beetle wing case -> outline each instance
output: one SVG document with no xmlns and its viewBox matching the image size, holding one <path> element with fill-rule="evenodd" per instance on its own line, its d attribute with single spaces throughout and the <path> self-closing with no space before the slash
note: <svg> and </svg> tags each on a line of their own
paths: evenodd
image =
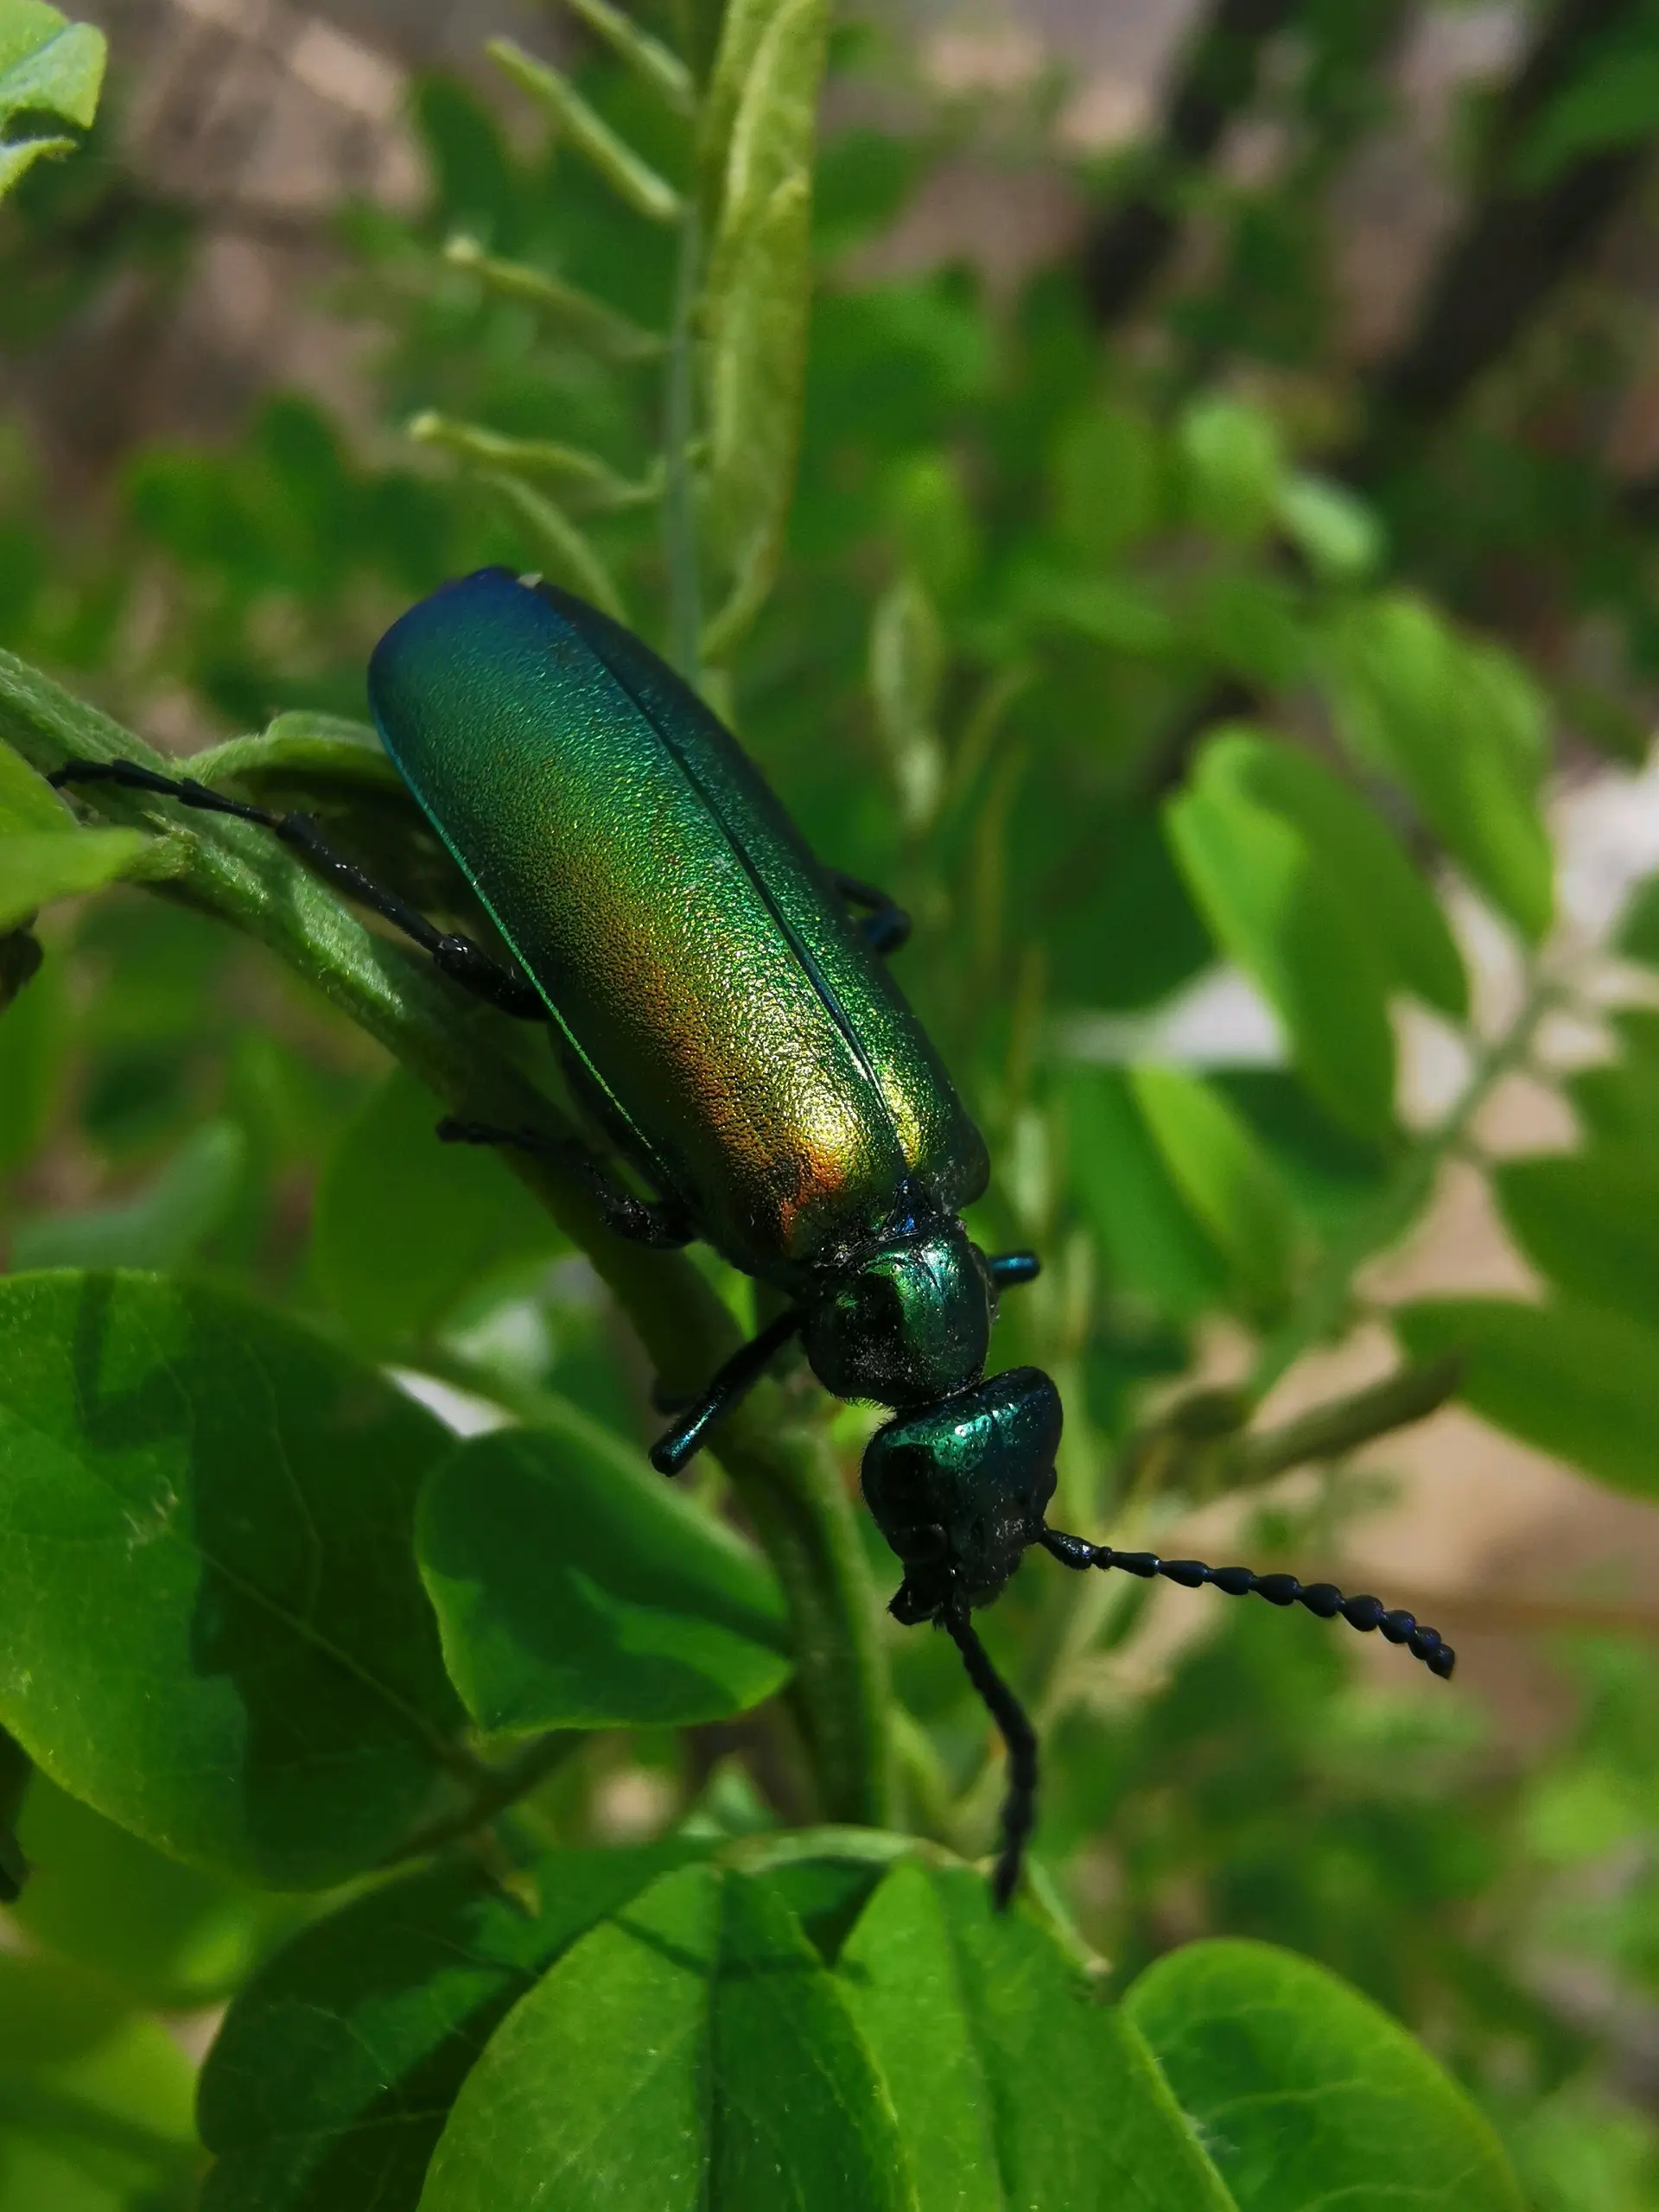
<svg viewBox="0 0 1659 2212">
<path fill-rule="evenodd" d="M 546 1000 L 551 1017 L 646 1173 L 687 1204 L 702 1233 L 737 1266 L 796 1290 L 878 1230 L 906 1185 L 951 1212 L 982 1191 L 988 1170 L 983 1144 L 920 1026 L 755 767 L 701 700 L 635 638 L 568 594 L 488 569 L 443 588 L 398 620 L 375 651 L 368 680 L 374 715 L 391 758 Z"/>
</svg>

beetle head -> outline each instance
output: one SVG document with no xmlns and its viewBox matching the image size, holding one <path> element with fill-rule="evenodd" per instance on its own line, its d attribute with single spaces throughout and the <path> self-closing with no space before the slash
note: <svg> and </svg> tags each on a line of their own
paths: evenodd
<svg viewBox="0 0 1659 2212">
<path fill-rule="evenodd" d="M 959 1220 L 946 1218 L 925 1222 L 877 1248 L 806 1310 L 802 1337 L 809 1362 L 821 1382 L 836 1396 L 896 1407 L 929 1404 L 973 1384 L 982 1370 L 988 1347 L 995 1300 L 987 1265 Z"/>
<path fill-rule="evenodd" d="M 1040 1534 L 1056 1481 L 1054 1462 L 1063 1424 L 1060 1398 L 1052 1381 L 1038 1370 L 1024 1367 L 1001 1373 L 944 1402 L 896 1417 L 876 1433 L 866 1449 L 861 1477 L 864 1498 L 881 1533 L 906 1568 L 906 1581 L 893 1607 L 899 1618 L 913 1623 L 938 1614 L 954 1580 L 965 1585 L 971 1604 L 987 1604 L 1001 1592 L 1026 1548 Z"/>
</svg>

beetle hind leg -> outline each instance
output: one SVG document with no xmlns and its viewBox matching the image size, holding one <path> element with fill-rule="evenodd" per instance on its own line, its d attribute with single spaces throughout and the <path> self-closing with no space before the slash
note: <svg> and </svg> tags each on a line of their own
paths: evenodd
<svg viewBox="0 0 1659 2212">
<path fill-rule="evenodd" d="M 650 1201 L 636 1196 L 609 1175 L 601 1163 L 578 1143 L 526 1128 L 514 1128 L 448 1116 L 436 1125 L 440 1141 L 515 1148 L 556 1160 L 581 1184 L 597 1205 L 607 1227 L 618 1236 L 652 1249 L 676 1249 L 693 1242 L 697 1231 L 682 1204 L 672 1199 Z"/>
<path fill-rule="evenodd" d="M 308 859 L 340 892 L 388 922 L 429 956 L 441 972 L 483 1001 L 520 1019 L 546 1020 L 548 1009 L 531 983 L 503 966 L 468 937 L 442 931 L 404 899 L 382 887 L 328 843 L 308 815 L 298 812 L 277 813 L 220 795 L 191 779 L 168 778 L 133 761 L 68 761 L 47 779 L 54 788 L 100 782 L 172 799 L 185 807 L 249 822 L 266 830 Z"/>
</svg>

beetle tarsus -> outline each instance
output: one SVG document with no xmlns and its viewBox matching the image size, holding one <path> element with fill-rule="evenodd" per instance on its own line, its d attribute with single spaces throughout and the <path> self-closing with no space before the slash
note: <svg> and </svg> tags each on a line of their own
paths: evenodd
<svg viewBox="0 0 1659 2212">
<path fill-rule="evenodd" d="M 801 1329 L 804 1316 L 792 1307 L 779 1315 L 727 1360 L 689 1410 L 652 1447 L 649 1457 L 658 1473 L 677 1475 L 702 1446 L 709 1429 L 746 1395 L 783 1348 Z"/>
<path fill-rule="evenodd" d="M 999 1291 L 1027 1284 L 1035 1280 L 1041 1272 L 1041 1262 L 1037 1254 L 1030 1250 L 1023 1249 L 995 1255 L 989 1259 L 988 1264 L 993 1283 Z"/>
<path fill-rule="evenodd" d="M 912 925 L 911 915 L 882 890 L 837 870 L 831 870 L 830 879 L 846 904 L 862 910 L 858 925 L 868 945 L 878 957 L 885 958 L 897 952 L 909 941 Z"/>
<path fill-rule="evenodd" d="M 971 1684 L 989 1713 L 1007 1749 L 1008 1778 L 1002 1811 L 1002 1846 L 992 1878 L 993 1897 L 998 1910 L 1007 1910 L 1019 1885 L 1027 1843 L 1034 1825 L 1039 1773 L 1039 1745 L 1035 1730 L 1020 1701 L 995 1669 L 972 1626 L 968 1598 L 959 1581 L 954 1582 L 938 1618 L 958 1649 Z"/>
<path fill-rule="evenodd" d="M 1409 1611 L 1388 1609 L 1378 1598 L 1367 1594 L 1347 1598 L 1332 1584 L 1305 1585 L 1291 1573 L 1258 1574 L 1243 1567 L 1214 1567 L 1196 1560 L 1165 1560 L 1152 1553 L 1119 1551 L 1046 1527 L 1038 1539 L 1060 1563 L 1075 1569 L 1119 1569 L 1145 1580 L 1160 1577 L 1184 1587 L 1214 1586 L 1230 1595 L 1257 1595 L 1281 1607 L 1299 1604 L 1322 1619 L 1339 1617 L 1360 1632 L 1380 1632 L 1388 1642 L 1405 1647 L 1440 1680 L 1451 1677 L 1457 1656 L 1435 1629 L 1418 1622 Z"/>
</svg>

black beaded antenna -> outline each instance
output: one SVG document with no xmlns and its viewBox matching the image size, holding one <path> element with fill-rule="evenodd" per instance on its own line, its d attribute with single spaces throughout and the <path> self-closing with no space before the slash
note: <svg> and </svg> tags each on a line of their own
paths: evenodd
<svg viewBox="0 0 1659 2212">
<path fill-rule="evenodd" d="M 1378 1632 L 1390 1643 L 1406 1648 L 1440 1679 L 1450 1678 L 1457 1654 L 1436 1630 L 1367 1594 L 1350 1598 L 1329 1583 L 1304 1584 L 1287 1572 L 1262 1575 L 1243 1567 L 1215 1567 L 1194 1559 L 1165 1560 L 1152 1553 L 1122 1551 L 1043 1526 L 1034 1537 L 1055 1559 L 1073 1570 L 1117 1569 L 1143 1579 L 1162 1578 L 1184 1587 L 1213 1586 L 1231 1596 L 1257 1595 L 1279 1607 L 1300 1605 L 1320 1618 L 1340 1618 L 1361 1633 Z M 1034 1826 L 1039 1776 L 1038 1740 L 1032 1724 L 1011 1688 L 998 1675 L 970 1623 L 967 1598 L 957 1583 L 938 1616 L 957 1645 L 973 1688 L 985 1704 L 1007 1749 L 1007 1783 L 1002 1813 L 1002 1844 L 991 1883 L 998 1906 L 1005 1906 L 1018 1886 L 1026 1845 Z"/>
</svg>

